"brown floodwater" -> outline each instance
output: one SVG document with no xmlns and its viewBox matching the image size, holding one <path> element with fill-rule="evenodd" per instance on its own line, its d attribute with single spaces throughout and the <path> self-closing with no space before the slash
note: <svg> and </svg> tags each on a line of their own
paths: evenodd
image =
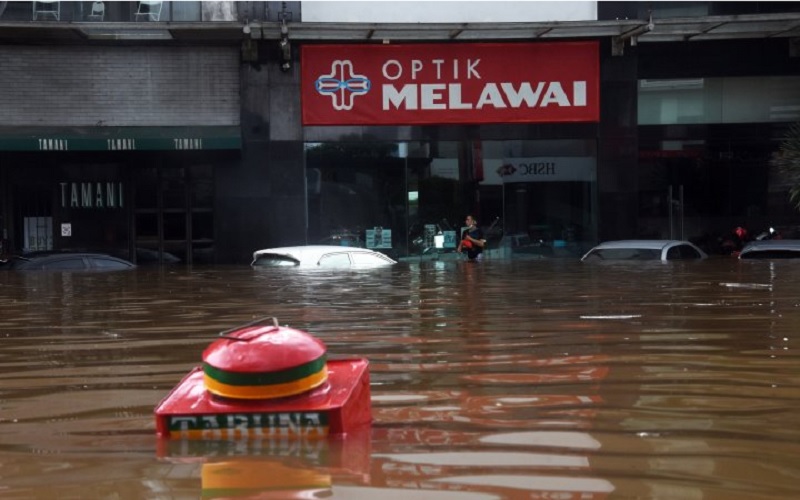
<svg viewBox="0 0 800 500">
<path fill-rule="evenodd" d="M 0 498 L 196 499 L 229 497 L 379 499 L 597 499 L 604 498 L 761 499 L 798 497 L 800 482 L 800 261 L 742 262 L 721 258 L 696 263 L 616 265 L 589 265 L 570 260 L 401 263 L 389 269 L 337 272 L 325 271 L 253 270 L 246 266 L 184 269 L 151 269 L 101 274 L 0 271 Z M 326 343 L 330 356 L 361 356 L 369 359 L 374 425 L 364 433 L 326 441 L 270 441 L 166 442 L 155 437 L 154 407 L 201 360 L 202 352 L 222 331 L 264 316 L 315 335 Z"/>
</svg>

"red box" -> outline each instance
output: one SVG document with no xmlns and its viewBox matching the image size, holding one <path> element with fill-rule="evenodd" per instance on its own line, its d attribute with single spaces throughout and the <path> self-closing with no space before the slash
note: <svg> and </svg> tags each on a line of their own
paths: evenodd
<svg viewBox="0 0 800 500">
<path fill-rule="evenodd" d="M 328 379 L 324 384 L 304 394 L 285 398 L 257 400 L 235 400 L 216 396 L 207 391 L 203 382 L 203 370 L 199 367 L 193 369 L 155 408 L 157 435 L 162 438 L 175 439 L 230 439 L 253 438 L 257 439 L 286 438 L 313 439 L 345 434 L 362 428 L 372 423 L 368 361 L 362 358 L 327 360 Z"/>
</svg>

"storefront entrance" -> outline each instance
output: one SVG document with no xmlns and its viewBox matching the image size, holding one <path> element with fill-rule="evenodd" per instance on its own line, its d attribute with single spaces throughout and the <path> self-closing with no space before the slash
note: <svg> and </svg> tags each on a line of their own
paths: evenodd
<svg viewBox="0 0 800 500">
<path fill-rule="evenodd" d="M 7 255 L 46 251 L 95 251 L 107 253 L 131 260 L 138 264 L 209 263 L 214 261 L 213 165 L 193 160 L 192 155 L 184 153 L 176 157 L 155 153 L 62 153 L 20 153 L 5 155 L 0 163 L 3 174 L 3 253 Z"/>
<path fill-rule="evenodd" d="M 784 234 L 795 234 L 796 215 L 789 202 L 786 185 L 770 161 L 780 142 L 780 127 L 760 127 L 754 124 L 740 125 L 715 125 L 684 127 L 685 136 L 677 138 L 668 127 L 641 127 L 639 183 L 639 236 L 647 238 L 675 238 L 692 240 L 711 254 L 731 252 L 722 246 L 737 227 L 745 227 L 751 238 L 772 226 L 780 227 Z"/>
<path fill-rule="evenodd" d="M 551 141 L 457 141 L 378 143 L 315 143 L 306 145 L 306 169 L 308 193 L 308 242 L 312 244 L 352 245 L 376 249 L 396 258 L 434 256 L 454 253 L 465 216 L 470 213 L 477 218 L 495 255 L 506 257 L 514 255 L 564 256 L 577 255 L 596 238 L 596 168 L 594 140 L 555 140 Z"/>
<path fill-rule="evenodd" d="M 3 170 L 4 203 L 3 208 L 4 253 L 8 255 L 42 251 L 71 250 L 102 251 L 125 257 L 130 241 L 127 226 L 128 202 L 128 185 L 125 165 L 109 158 L 96 158 L 92 161 L 75 154 L 53 154 L 18 153 L 3 157 L 0 164 Z"/>
<path fill-rule="evenodd" d="M 133 227 L 137 263 L 155 261 L 166 264 L 178 263 L 195 264 L 214 263 L 213 168 L 209 165 L 199 164 L 177 165 L 164 162 L 156 166 L 136 168 L 133 183 L 134 194 Z"/>
</svg>

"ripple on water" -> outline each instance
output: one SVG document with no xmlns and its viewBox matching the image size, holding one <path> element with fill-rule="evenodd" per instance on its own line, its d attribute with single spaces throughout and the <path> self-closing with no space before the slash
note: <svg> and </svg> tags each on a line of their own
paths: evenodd
<svg viewBox="0 0 800 500">
<path fill-rule="evenodd" d="M 573 260 L 543 260 L 520 262 L 402 264 L 375 272 L 256 272 L 247 266 L 161 271 L 142 269 L 122 275 L 0 273 L 0 375 L 0 449 L 7 458 L 2 491 L 12 497 L 80 497 L 90 490 L 98 496 L 136 498 L 199 497 L 214 491 L 274 491 L 277 484 L 305 497 L 386 498 L 600 498 L 788 498 L 795 493 L 800 470 L 800 376 L 797 326 L 800 322 L 800 266 L 710 259 L 699 266 L 587 266 Z M 203 351 L 221 331 L 265 316 L 314 334 L 327 344 L 329 356 L 363 356 L 369 358 L 374 425 L 368 434 L 341 441 L 173 444 L 156 442 L 152 409 L 191 368 L 200 364 Z M 235 483 L 219 483 L 221 466 Z M 284 483 L 258 482 L 261 477 L 280 478 Z"/>
</svg>

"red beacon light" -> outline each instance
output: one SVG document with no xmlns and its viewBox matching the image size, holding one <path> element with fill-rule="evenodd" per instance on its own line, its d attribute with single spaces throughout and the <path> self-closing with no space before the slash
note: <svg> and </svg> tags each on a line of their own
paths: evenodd
<svg viewBox="0 0 800 500">
<path fill-rule="evenodd" d="M 162 438 L 175 439 L 283 438 L 292 437 L 304 439 L 341 435 L 363 428 L 371 423 L 371 411 L 368 360 L 361 358 L 327 359 L 325 343 L 307 333 L 278 325 L 276 318 L 263 318 L 220 333 L 220 338 L 203 351 L 203 366 L 194 368 L 155 408 L 157 435 Z"/>
</svg>

